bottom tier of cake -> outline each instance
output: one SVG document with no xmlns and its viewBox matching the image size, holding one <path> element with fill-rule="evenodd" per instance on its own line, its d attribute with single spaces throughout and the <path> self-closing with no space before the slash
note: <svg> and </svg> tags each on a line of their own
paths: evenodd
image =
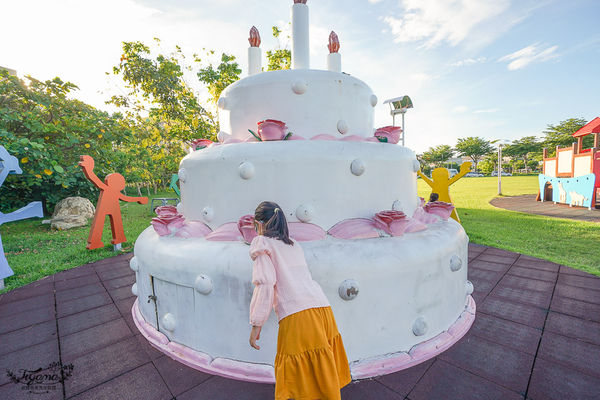
<svg viewBox="0 0 600 400">
<path fill-rule="evenodd" d="M 451 220 L 430 224 L 427 230 L 393 237 L 353 240 L 336 239 L 329 236 L 323 240 L 301 243 L 313 278 L 321 285 L 331 304 L 346 350 L 353 378 L 358 379 L 391 373 L 425 361 L 448 348 L 467 332 L 474 319 L 475 304 L 470 294 L 474 287 L 467 281 L 468 239 L 461 225 Z M 253 287 L 251 283 L 252 263 L 249 257 L 249 245 L 239 242 L 220 242 L 159 236 L 149 227 L 137 239 L 131 266 L 136 273 L 136 283 L 132 289 L 138 298 L 132 310 L 136 325 L 153 346 L 185 364 L 205 372 L 253 382 L 274 382 L 273 367 L 277 336 L 277 320 L 274 312 L 261 331 L 260 352 L 248 345 L 250 328 L 248 316 Z"/>
</svg>

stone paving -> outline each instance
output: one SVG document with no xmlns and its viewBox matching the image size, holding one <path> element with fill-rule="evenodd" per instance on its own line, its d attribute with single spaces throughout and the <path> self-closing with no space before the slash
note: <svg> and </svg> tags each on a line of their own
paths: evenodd
<svg viewBox="0 0 600 400">
<path fill-rule="evenodd" d="M 600 222 L 600 209 L 593 208 L 590 210 L 584 207 L 570 207 L 566 204 L 555 204 L 551 201 L 540 202 L 535 200 L 536 195 L 526 195 L 503 197 L 497 197 L 491 200 L 490 204 L 496 207 L 516 211 L 559 218 L 563 218 L 586 221 L 593 222 Z"/>
<path fill-rule="evenodd" d="M 447 351 L 426 362 L 406 370 L 373 379 L 352 383 L 342 390 L 342 399 L 412 400 L 433 399 L 598 399 L 600 395 L 600 278 L 557 264 L 502 250 L 471 244 L 469 248 L 469 278 L 474 284 L 477 313 L 474 325 L 464 338 Z M 227 399 L 273 399 L 274 386 L 235 381 L 198 372 L 174 361 L 151 347 L 135 328 L 130 311 L 135 298 L 130 291 L 135 277 L 128 265 L 131 254 L 115 257 L 62 272 L 0 296 L 0 399 L 137 399 L 152 400 Z M 73 365 L 72 375 L 64 381 L 48 388 L 29 386 L 35 393 L 30 393 L 22 383 L 13 383 L 5 371 L 11 370 L 17 378 L 23 375 L 22 371 L 48 367 L 54 361 L 64 366 Z"/>
</svg>

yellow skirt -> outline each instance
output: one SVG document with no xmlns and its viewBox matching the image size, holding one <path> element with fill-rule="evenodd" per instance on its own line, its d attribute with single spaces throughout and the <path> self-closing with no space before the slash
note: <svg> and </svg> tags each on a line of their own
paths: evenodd
<svg viewBox="0 0 600 400">
<path fill-rule="evenodd" d="M 331 307 L 324 307 L 307 309 L 290 315 L 282 319 L 279 323 L 277 350 L 274 366 L 276 382 L 275 389 L 275 400 L 313 400 L 317 399 L 328 400 L 341 399 L 340 389 L 351 381 L 349 365 L 341 336 L 338 330 Z"/>
</svg>

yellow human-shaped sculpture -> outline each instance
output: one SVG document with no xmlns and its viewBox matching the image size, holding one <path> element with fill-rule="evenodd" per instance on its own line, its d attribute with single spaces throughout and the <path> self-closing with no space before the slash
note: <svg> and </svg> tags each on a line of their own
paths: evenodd
<svg viewBox="0 0 600 400">
<path fill-rule="evenodd" d="M 432 188 L 432 192 L 439 194 L 439 201 L 450 203 L 453 203 L 450 196 L 449 190 L 449 186 L 468 173 L 471 168 L 471 162 L 463 162 L 460 168 L 460 172 L 450 179 L 448 168 L 437 168 L 433 170 L 431 180 L 420 171 L 417 172 L 420 177 Z M 452 212 L 451 217 L 460 223 L 460 220 L 455 208 Z"/>
</svg>

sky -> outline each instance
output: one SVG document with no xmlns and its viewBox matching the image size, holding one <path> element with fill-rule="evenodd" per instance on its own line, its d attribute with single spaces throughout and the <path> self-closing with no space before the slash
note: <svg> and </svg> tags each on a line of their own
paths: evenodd
<svg viewBox="0 0 600 400">
<path fill-rule="evenodd" d="M 600 1 L 594 0 L 336 0 L 309 0 L 311 68 L 325 69 L 329 31 L 334 30 L 341 40 L 342 70 L 366 82 L 380 99 L 375 111 L 375 127 L 392 125 L 386 99 L 409 94 L 415 106 L 406 113 L 406 145 L 419 153 L 441 144 L 455 145 L 457 138 L 472 136 L 508 141 L 527 136 L 542 136 L 547 126 L 569 118 L 583 118 L 589 121 L 600 114 L 600 31 L 597 20 L 600 10 Z M 111 95 L 124 93 L 124 84 L 108 73 L 119 62 L 122 42 L 138 40 L 151 45 L 155 36 L 161 39 L 160 51 L 169 52 L 178 44 L 186 54 L 202 53 L 204 48 L 235 55 L 246 76 L 248 31 L 254 24 L 261 32 L 263 53 L 277 46 L 292 46 L 285 37 L 279 44 L 270 34 L 272 25 L 287 28 L 292 0 L 263 0 L 254 2 L 238 0 L 101 0 L 0 0 L 0 66 L 16 69 L 20 77 L 28 75 L 44 80 L 56 77 L 75 83 L 80 88 L 73 96 L 101 109 L 113 110 L 104 103 Z"/>
</svg>

